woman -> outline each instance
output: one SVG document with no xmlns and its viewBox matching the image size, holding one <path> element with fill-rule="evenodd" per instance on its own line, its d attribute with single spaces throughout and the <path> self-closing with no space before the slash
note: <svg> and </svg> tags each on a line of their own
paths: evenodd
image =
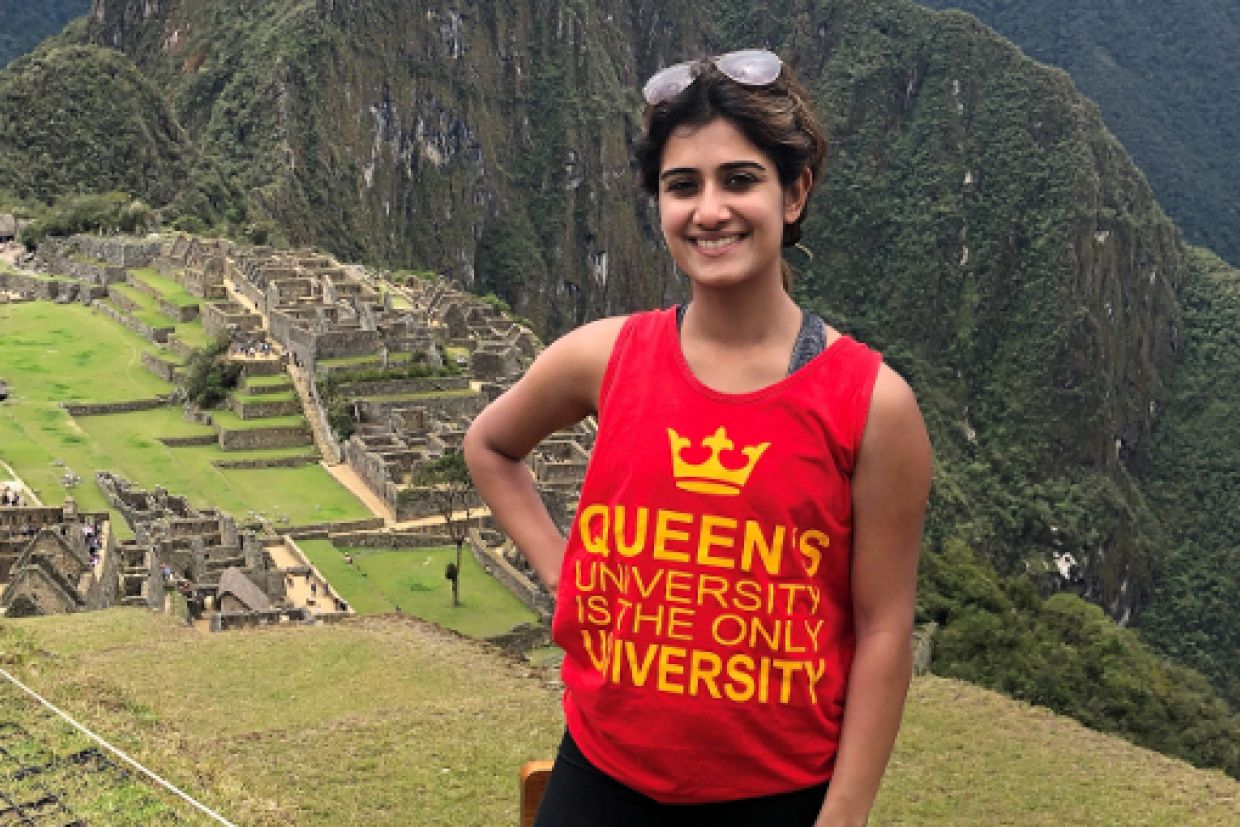
<svg viewBox="0 0 1240 827">
<path fill-rule="evenodd" d="M 914 395 L 877 354 L 804 312 L 790 299 L 782 248 L 795 243 L 826 149 L 803 88 L 771 52 L 747 51 L 664 69 L 646 85 L 646 132 L 637 152 L 644 188 L 658 200 L 662 231 L 673 259 L 689 281 L 692 299 L 686 306 L 588 323 L 547 347 L 521 380 L 477 417 L 465 440 L 465 454 L 481 494 L 558 602 L 552 632 L 563 649 L 567 730 L 536 824 L 781 824 L 835 827 L 865 823 L 894 741 L 911 672 L 910 641 L 918 548 L 930 477 L 931 451 Z M 569 539 L 558 533 L 521 461 L 545 436 L 595 413 L 600 428 Z"/>
</svg>

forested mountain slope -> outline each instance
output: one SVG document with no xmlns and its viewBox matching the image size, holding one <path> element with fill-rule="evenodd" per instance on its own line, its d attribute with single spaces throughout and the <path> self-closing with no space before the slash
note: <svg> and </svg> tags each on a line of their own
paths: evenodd
<svg viewBox="0 0 1240 827">
<path fill-rule="evenodd" d="M 90 0 L 16 0 L 0 0 L 0 69 L 21 55 L 31 51 L 45 38 L 60 32 L 69 21 L 85 14 L 90 6 Z"/>
<path fill-rule="evenodd" d="M 1154 634 L 1165 650 L 1210 671 L 1216 687 L 1229 690 L 1227 642 L 1199 621 L 1201 607 L 1167 588 L 1195 551 L 1169 510 L 1223 444 L 1240 444 L 1234 418 L 1210 419 L 1219 436 L 1207 446 L 1178 438 L 1179 464 L 1159 453 L 1159 434 L 1191 433 L 1197 410 L 1228 402 L 1188 361 L 1196 346 L 1235 362 L 1239 345 L 1193 307 L 1215 307 L 1223 280 L 1204 278 L 1141 174 L 1064 72 L 1037 64 L 967 14 L 933 12 L 906 0 L 778 0 L 719 4 L 707 17 L 691 2 L 431 2 L 417 7 L 373 0 L 172 0 L 149 4 L 96 0 L 83 38 L 118 51 L 97 58 L 100 85 L 140 74 L 171 112 L 170 144 L 187 146 L 179 161 L 164 152 L 141 180 L 77 181 L 81 188 L 128 186 L 172 219 L 206 221 L 234 234 L 265 227 L 289 242 L 319 244 L 344 257 L 440 270 L 475 288 L 505 296 L 548 337 L 588 318 L 663 303 L 678 293 L 649 202 L 637 192 L 629 151 L 639 128 L 640 84 L 657 66 L 692 55 L 766 43 L 799 68 L 819 102 L 832 142 L 825 179 L 812 201 L 804 239 L 815 255 L 798 278 L 799 297 L 883 352 L 918 388 L 937 454 L 920 616 L 943 624 L 942 670 L 1000 687 L 1163 749 L 1240 774 L 1240 722 L 1201 680 L 1161 664 L 1129 633 L 1119 634 L 1073 595 L 1083 596 L 1124 624 L 1156 606 L 1159 629 L 1195 628 L 1208 662 Z M 53 168 L 87 161 L 36 153 L 24 145 L 0 142 L 0 164 L 25 171 L 20 197 L 50 200 L 68 190 Z M 0 77 L 0 130 L 27 123 L 25 111 L 5 102 L 39 84 L 37 67 L 57 55 L 50 45 Z M 1220 550 L 1217 567 L 1196 568 L 1190 576 L 1220 590 L 1240 576 Z M 91 111 L 72 86 L 57 93 L 67 114 Z M 1235 537 L 1240 515 L 1216 512 L 1219 538 Z M 159 131 L 144 130 L 136 146 L 164 146 Z M 1225 600 L 1211 604 L 1234 629 Z M 152 182 L 178 181 L 171 197 Z M 95 129 L 66 116 L 64 128 Z"/>
<path fill-rule="evenodd" d="M 1033 3 L 1005 0 L 918 0 L 933 8 L 959 8 L 976 15 L 1038 60 L 1067 69 L 1080 89 L 1099 104 L 1105 121 L 1147 176 L 1160 202 L 1192 242 L 1209 247 L 1234 264 L 1240 264 L 1240 112 L 1240 4 L 1232 0 L 1042 0 Z"/>
</svg>

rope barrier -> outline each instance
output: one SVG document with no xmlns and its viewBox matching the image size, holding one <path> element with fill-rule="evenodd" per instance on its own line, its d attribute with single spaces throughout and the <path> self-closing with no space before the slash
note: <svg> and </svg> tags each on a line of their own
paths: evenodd
<svg viewBox="0 0 1240 827">
<path fill-rule="evenodd" d="M 73 719 L 4 669 L 0 669 L 0 674 L 84 735 L 100 745 L 153 781 L 217 822 L 228 827 L 237 827 L 217 813 L 196 800 L 139 763 L 124 752 Z"/>
</svg>

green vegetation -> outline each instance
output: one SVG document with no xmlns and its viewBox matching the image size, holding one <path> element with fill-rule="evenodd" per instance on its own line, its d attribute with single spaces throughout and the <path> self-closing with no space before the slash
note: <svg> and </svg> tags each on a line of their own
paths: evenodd
<svg viewBox="0 0 1240 827">
<path fill-rule="evenodd" d="M 519 664 L 456 636 L 406 618 L 369 618 L 328 627 L 273 627 L 257 633 L 202 635 L 167 616 L 132 610 L 110 610 L 82 615 L 33 619 L 0 627 L 0 647 L 6 666 L 62 707 L 234 823 L 264 827 L 292 824 L 407 825 L 511 824 L 517 820 L 516 773 L 525 759 L 552 754 L 562 729 L 558 696 Z"/>
<path fill-rule="evenodd" d="M 1118 628 L 1099 608 L 1065 592 L 1043 600 L 1027 578 L 1003 578 L 964 546 L 952 542 L 944 552 L 925 555 L 922 566 L 918 610 L 920 620 L 937 622 L 941 627 L 934 639 L 934 672 L 942 675 L 967 680 L 1073 717 L 1092 728 L 1121 735 L 1147 747 L 1178 756 L 1200 766 L 1221 768 L 1240 779 L 1240 718 L 1216 695 L 1203 676 L 1186 668 L 1168 664 L 1149 650 L 1132 631 Z"/>
<path fill-rule="evenodd" d="M 282 386 L 287 386 L 291 387 L 291 381 L 286 373 L 282 373 L 266 376 L 247 376 L 245 380 L 245 386 L 249 388 Z"/>
<path fill-rule="evenodd" d="M 241 375 L 241 364 L 226 359 L 231 340 L 226 336 L 220 336 L 203 349 L 195 351 L 187 361 L 185 384 L 185 391 L 188 399 L 200 407 L 209 408 L 224 400 L 231 389 L 235 388 Z"/>
<path fill-rule="evenodd" d="M 128 58 L 115 50 L 88 46 L 59 46 L 22 58 L 0 76 L 0 174 L 6 192 L 18 198 L 35 198 L 47 204 L 67 195 L 45 220 L 52 225 L 30 231 L 56 233 L 81 227 L 78 215 L 103 213 L 97 200 L 107 196 L 75 196 L 85 189 L 96 193 L 127 192 L 156 207 L 170 203 L 182 187 L 190 156 L 185 137 L 156 88 L 138 72 Z"/>
<path fill-rule="evenodd" d="M 1209 247 L 1233 263 L 1240 265 L 1240 171 L 1234 161 L 1240 146 L 1235 130 L 1226 126 L 1240 121 L 1240 7 L 1228 0 L 1182 0 L 1173 4 L 1141 0 L 1124 3 L 1120 14 L 1113 0 L 1046 0 L 1036 3 L 1017 3 L 1000 0 L 918 0 L 929 7 L 964 9 L 1014 41 L 1036 59 L 1066 69 L 1082 92 L 1097 102 L 1107 123 L 1146 174 L 1160 202 L 1192 242 Z"/>
<path fill-rule="evenodd" d="M 334 370 L 340 368 L 350 368 L 354 367 L 365 368 L 373 367 L 377 369 L 383 369 L 378 367 L 381 363 L 381 358 L 374 354 L 359 354 L 361 355 L 326 358 L 318 360 L 315 366 Z M 412 353 L 397 352 L 389 355 L 389 365 L 398 366 L 411 361 Z"/>
<path fill-rule="evenodd" d="M 453 389 L 451 390 L 429 391 L 398 394 L 358 397 L 366 401 L 381 402 L 424 401 L 429 399 L 444 398 L 456 398 L 478 396 L 478 392 L 472 389 Z"/>
<path fill-rule="evenodd" d="M 90 0 L 42 0 L 36 4 L 22 0 L 0 0 L 0 18 L 4 23 L 0 30 L 0 69 L 19 57 L 33 50 L 42 39 L 58 33 L 71 20 L 85 14 L 90 7 Z"/>
<path fill-rule="evenodd" d="M 309 428 L 305 419 L 302 415 L 293 415 L 277 417 L 267 417 L 248 419 L 242 419 L 230 410 L 215 410 L 210 413 L 215 424 L 224 430 L 250 430 L 270 428 L 280 428 L 301 426 Z"/>
<path fill-rule="evenodd" d="M 0 763 L 0 777 L 4 777 L 6 801 L 27 804 L 38 800 L 48 792 L 54 792 L 68 812 L 58 812 L 62 822 L 70 822 L 70 812 L 84 823 L 139 827 L 155 823 L 166 824 L 185 823 L 178 819 L 177 808 L 170 800 L 164 801 L 152 787 L 136 780 L 117 759 L 105 763 L 90 758 L 95 744 L 6 682 L 0 693 L 0 720 L 6 724 L 0 731 L 0 745 L 4 750 Z M 52 809 L 31 808 L 50 821 Z M 37 772 L 23 773 L 31 768 L 38 768 Z M 0 666 L 8 666 L 3 657 Z"/>
<path fill-rule="evenodd" d="M 195 505 L 217 507 L 243 518 L 253 511 L 299 524 L 364 518 L 370 514 L 317 463 L 293 468 L 219 470 L 211 462 L 218 460 L 274 458 L 305 455 L 305 447 L 262 451 L 224 452 L 214 445 L 170 448 L 157 441 L 159 437 L 211 434 L 213 429 L 186 421 L 177 406 L 130 413 L 72 418 L 58 404 L 63 401 L 103 402 L 152 397 L 172 389 L 141 367 L 140 353 L 157 351 L 149 343 L 80 305 L 26 304 L 0 306 L 0 375 L 10 384 L 13 394 L 0 408 L 0 454 L 48 503 L 61 503 L 70 492 L 84 509 L 104 510 L 107 505 L 92 479 L 95 470 L 108 469 L 146 488 L 162 485 L 168 490 L 188 497 Z M 67 490 L 61 483 L 67 470 L 78 474 L 82 484 Z"/>
<path fill-rule="evenodd" d="M 461 567 L 463 586 L 458 607 L 452 605 L 452 586 L 444 576 L 445 567 L 454 560 L 454 547 L 431 549 L 381 550 L 336 547 L 328 540 L 299 540 L 298 544 L 336 591 L 359 613 L 370 614 L 400 611 L 475 638 L 483 638 L 506 633 L 519 623 L 537 623 L 537 617 L 506 589 L 478 566 L 472 554 L 462 556 Z M 345 562 L 346 551 L 355 559 L 352 565 Z"/>
<path fill-rule="evenodd" d="M 317 364 L 321 370 L 318 381 L 328 416 L 328 421 L 338 440 L 347 440 L 356 428 L 353 400 L 347 386 L 351 383 L 419 378 L 458 376 L 461 369 L 447 359 L 439 369 L 428 364 L 422 354 L 399 353 L 389 356 L 389 367 L 383 368 L 379 357 L 368 355 L 321 360 Z M 425 398 L 422 393 L 385 397 L 381 401 Z M 442 391 L 428 394 L 439 396 L 468 395 L 474 391 Z"/>
<path fill-rule="evenodd" d="M 175 326 L 175 322 L 161 312 L 155 299 L 127 284 L 118 284 L 109 285 L 109 296 L 121 296 L 138 309 L 134 312 L 126 311 L 113 300 L 113 305 L 121 312 L 129 314 L 153 328 L 171 328 Z"/>
<path fill-rule="evenodd" d="M 129 193 L 114 191 L 104 194 L 67 195 L 57 200 L 54 205 L 34 212 L 36 218 L 21 232 L 21 241 L 32 250 L 47 236 L 67 236 L 79 233 L 144 232 L 155 224 L 155 212 L 142 201 L 132 199 Z M 0 154 L 0 165 L 5 160 Z M 86 262 L 94 265 L 102 262 Z"/>
<path fill-rule="evenodd" d="M 1169 547 L 1148 606 L 1137 619 L 1141 632 L 1160 651 L 1205 673 L 1228 699 L 1240 710 L 1240 539 L 1240 450 L 1236 414 L 1240 409 L 1240 272 L 1204 250 L 1191 250 L 1190 274 L 1184 288 L 1183 321 L 1185 331 L 1179 364 L 1150 451 L 1150 497 L 1165 521 L 1166 536 L 1177 538 Z"/>
<path fill-rule="evenodd" d="M 551 758 L 562 730 L 559 691 L 546 686 L 545 675 L 473 643 L 405 618 L 367 618 L 317 627 L 276 627 L 205 636 L 162 615 L 130 610 L 20 620 L 0 626 L 0 649 L 5 666 L 90 726 L 238 824 L 459 825 L 517 823 L 517 769 L 529 758 Z M 899 740 L 877 802 L 872 823 L 972 827 L 983 824 L 1213 827 L 1233 821 L 1240 784 L 1089 730 L 1042 710 L 957 681 L 930 676 L 914 680 Z M 306 747 L 295 750 L 297 772 L 289 772 L 290 744 Z"/>
<path fill-rule="evenodd" d="M 447 564 L 443 576 L 452 583 L 452 607 L 460 607 L 460 582 L 462 578 L 462 551 L 469 529 L 468 509 L 478 499 L 472 477 L 466 465 L 463 452 L 456 451 L 419 464 L 414 471 L 412 481 L 417 488 L 401 491 L 397 498 L 405 502 L 411 495 L 427 498 L 443 521 L 443 526 L 455 546 L 455 561 Z"/>
<path fill-rule="evenodd" d="M 177 340 L 193 350 L 203 350 L 209 347 L 211 340 L 201 322 L 197 320 L 191 322 L 177 323 L 174 335 Z"/>
<path fill-rule="evenodd" d="M 191 294 L 179 283 L 150 268 L 136 268 L 129 271 L 130 275 L 157 291 L 166 301 L 181 307 L 192 307 L 200 304 L 203 300 Z"/>
<path fill-rule="evenodd" d="M 293 401 L 298 399 L 297 395 L 291 390 L 272 393 L 247 394 L 239 393 L 232 394 L 232 398 L 240 402 L 249 403 L 284 401 Z"/>
<path fill-rule="evenodd" d="M 828 165 L 804 232 L 814 257 L 798 281 L 798 298 L 878 350 L 917 388 L 936 447 L 936 481 L 927 528 L 927 556 L 965 548 L 1022 611 L 1018 625 L 1031 652 L 1078 646 L 1060 627 L 1061 604 L 1045 600 L 1066 589 L 1135 624 L 1166 652 L 1204 669 L 1234 700 L 1234 643 L 1226 611 L 1237 579 L 1234 474 L 1226 462 L 1192 483 L 1185 477 L 1238 444 L 1232 399 L 1180 360 L 1208 352 L 1228 371 L 1237 351 L 1224 332 L 1209 330 L 1221 281 L 1193 276 L 1177 231 L 1157 206 L 1144 179 L 1063 73 L 1038 66 L 969 18 L 886 0 L 782 0 L 714 5 L 709 14 L 677 4 L 653 43 L 632 28 L 641 13 L 605 19 L 598 3 L 567 4 L 545 15 L 526 4 L 482 4 L 459 55 L 413 6 L 365 0 L 328 7 L 297 0 L 258 4 L 169 2 L 141 22 L 109 2 L 83 36 L 124 51 L 46 49 L 0 77 L 0 175 L 16 199 L 49 201 L 69 190 L 128 191 L 172 217 L 237 230 L 271 217 L 291 240 L 324 243 L 337 254 L 462 277 L 468 270 L 502 297 L 510 275 L 525 282 L 516 305 L 549 336 L 597 314 L 665 302 L 679 293 L 655 244 L 657 219 L 631 183 L 629 152 L 639 106 L 632 66 L 650 67 L 661 57 L 768 44 L 802 70 L 832 138 Z M 1198 73 L 1206 90 L 1227 73 L 1238 51 L 1174 46 L 1178 25 L 1148 27 L 1135 12 L 1114 27 L 1154 32 L 1187 61 L 1220 59 Z M 342 437 L 353 427 L 346 395 L 326 392 L 333 426 Z M 940 669 L 973 668 L 978 660 L 964 647 L 947 647 Z M 539 59 L 517 67 L 491 57 L 513 43 Z M 1205 111 L 1223 122 L 1238 96 L 1215 95 Z M 1194 1 L 1200 23 L 1228 36 L 1216 13 Z M 1239 227 L 1231 201 L 1215 217 L 1217 228 Z M 1051 700 L 1086 717 L 1096 713 L 1066 694 Z M 1065 581 L 1051 561 L 1069 555 L 1078 563 Z M 1124 638 L 1116 663 L 1142 664 Z M 998 666 L 987 680 L 1017 682 Z M 1110 708 L 1117 722 L 1136 702 Z M 362 368 L 345 381 L 381 377 Z M 1153 446 L 1168 435 L 1175 456 Z M 73 114 L 62 131 L 45 125 Z"/>
</svg>

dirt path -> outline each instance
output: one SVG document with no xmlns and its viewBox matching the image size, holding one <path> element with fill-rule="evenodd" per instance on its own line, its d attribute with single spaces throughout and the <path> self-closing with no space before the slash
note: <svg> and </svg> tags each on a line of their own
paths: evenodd
<svg viewBox="0 0 1240 827">
<path fill-rule="evenodd" d="M 285 574 L 285 593 L 287 598 L 294 606 L 307 608 L 316 613 L 340 611 L 337 600 L 340 596 L 321 575 L 311 561 L 300 559 L 283 543 L 266 547 L 276 568 L 285 570 L 309 564 L 312 573 L 305 576 Z"/>
<path fill-rule="evenodd" d="M 322 461 L 320 465 L 342 485 L 361 501 L 373 515 L 383 518 L 386 525 L 393 525 L 395 521 L 395 516 L 384 501 L 373 493 L 365 484 L 356 472 L 346 464 L 330 464 Z"/>
</svg>

